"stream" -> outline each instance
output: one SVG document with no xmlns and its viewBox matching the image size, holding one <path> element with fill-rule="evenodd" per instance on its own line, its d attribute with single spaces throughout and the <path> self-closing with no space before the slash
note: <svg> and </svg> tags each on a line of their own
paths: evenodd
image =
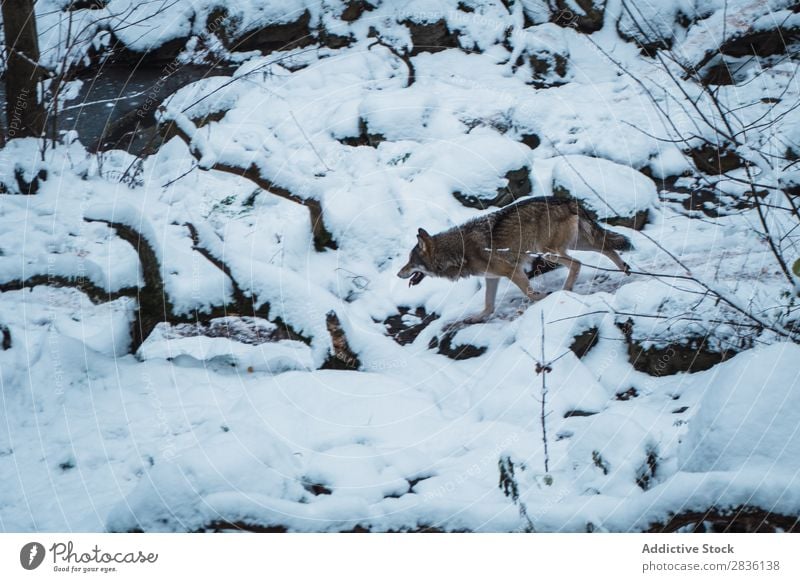
<svg viewBox="0 0 800 582">
<path fill-rule="evenodd" d="M 146 66 L 132 68 L 118 65 L 103 67 L 89 75 L 78 76 L 82 83 L 75 97 L 63 103 L 58 114 L 57 132 L 76 131 L 81 142 L 92 150 L 123 149 L 135 154 L 150 147 L 156 138 L 154 113 L 161 102 L 183 86 L 208 76 L 232 74 L 236 66 L 223 64 L 215 66 L 187 64 L 169 72 L 164 67 Z M 5 84 L 0 82 L 0 102 L 5 103 Z M 48 135 L 52 135 L 52 129 L 48 120 Z M 140 116 L 139 109 L 144 106 L 146 110 Z M 5 107 L 1 115 L 5 124 Z"/>
</svg>

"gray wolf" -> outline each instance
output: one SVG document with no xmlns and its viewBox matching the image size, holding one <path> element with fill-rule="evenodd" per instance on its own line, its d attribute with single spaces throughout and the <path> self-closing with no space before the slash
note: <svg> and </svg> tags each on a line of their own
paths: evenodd
<svg viewBox="0 0 800 582">
<path fill-rule="evenodd" d="M 425 276 L 442 277 L 453 280 L 471 276 L 485 276 L 485 307 L 482 312 L 466 320 L 471 323 L 483 321 L 494 312 L 499 279 L 506 276 L 530 299 L 536 302 L 547 294 L 533 292 L 526 271 L 538 256 L 550 263 L 561 264 L 569 269 L 563 289 L 572 290 L 582 264 L 568 254 L 570 250 L 593 251 L 606 255 L 620 270 L 630 275 L 630 268 L 615 251 L 633 249 L 629 239 L 622 235 L 605 230 L 573 199 L 550 197 L 539 197 L 526 199 L 493 212 L 476 218 L 439 234 L 431 235 L 422 228 L 418 230 L 417 243 L 410 253 L 408 262 L 396 275 L 409 281 L 409 286 L 419 284 Z"/>
</svg>

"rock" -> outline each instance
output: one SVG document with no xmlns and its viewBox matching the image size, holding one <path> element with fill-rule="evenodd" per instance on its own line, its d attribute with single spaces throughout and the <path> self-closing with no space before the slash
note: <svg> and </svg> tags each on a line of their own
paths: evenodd
<svg viewBox="0 0 800 582">
<path fill-rule="evenodd" d="M 735 169 L 744 167 L 745 161 L 734 152 L 725 148 L 719 148 L 707 143 L 692 149 L 687 152 L 692 159 L 697 169 L 701 172 L 711 175 L 717 175 L 724 174 Z"/>
<path fill-rule="evenodd" d="M 69 2 L 69 3 L 64 9 L 68 11 L 89 10 L 103 10 L 108 4 L 108 0 L 74 0 Z"/>
<path fill-rule="evenodd" d="M 459 48 L 458 36 L 449 30 L 444 19 L 439 20 L 431 23 L 420 23 L 409 20 L 405 20 L 401 22 L 409 29 L 411 36 L 413 47 L 408 56 L 415 56 L 423 52 L 435 53 L 450 48 Z"/>
<path fill-rule="evenodd" d="M 565 84 L 571 76 L 569 65 L 569 49 L 564 37 L 564 30 L 553 23 L 547 23 L 524 29 L 525 48 L 515 64 L 520 67 L 526 59 L 531 68 L 532 76 L 530 83 L 537 88 L 545 88 Z"/>
<path fill-rule="evenodd" d="M 708 347 L 708 337 L 696 335 L 683 338 L 680 342 L 659 347 L 651 346 L 646 348 L 633 337 L 633 323 L 630 319 L 617 325 L 622 331 L 628 345 L 629 360 L 635 369 L 656 377 L 671 375 L 681 372 L 691 373 L 706 370 L 717 364 L 733 357 L 737 352 L 731 349 L 716 351 Z"/>
<path fill-rule="evenodd" d="M 731 68 L 731 64 L 721 55 L 717 55 L 698 73 L 703 83 L 707 85 L 732 85 L 736 84 L 734 73 Z"/>
<path fill-rule="evenodd" d="M 228 48 L 242 51 L 260 50 L 264 55 L 279 50 L 289 50 L 307 46 L 313 43 L 314 39 L 309 25 L 311 17 L 310 11 L 306 10 L 294 21 L 278 24 L 271 24 L 259 29 L 241 34 L 233 46 Z"/>
<path fill-rule="evenodd" d="M 619 392 L 615 394 L 615 399 L 619 401 L 627 401 L 631 399 L 639 396 L 639 393 L 637 389 L 632 387 L 627 390 Z"/>
<path fill-rule="evenodd" d="M 743 7 L 743 12 L 735 17 L 721 18 L 712 23 L 709 17 L 688 31 L 687 42 L 691 52 L 696 53 L 690 59 L 703 81 L 709 84 L 729 84 L 736 79 L 738 71 L 747 71 L 749 63 L 758 67 L 769 66 L 769 62 L 760 62 L 774 55 L 790 55 L 796 52 L 796 44 L 800 37 L 800 28 L 794 15 L 799 11 L 797 3 L 789 9 L 771 11 L 768 5 L 761 3 L 753 3 Z"/>
<path fill-rule="evenodd" d="M 272 23 L 260 28 L 245 30 L 241 29 L 241 22 L 239 18 L 231 16 L 228 10 L 224 7 L 217 7 L 208 14 L 205 25 L 206 32 L 216 36 L 227 49 L 233 51 L 249 51 L 258 50 L 265 54 L 280 50 L 289 50 L 309 45 L 316 41 L 309 26 L 311 18 L 310 12 L 306 10 L 294 21 L 282 23 Z"/>
<path fill-rule="evenodd" d="M 600 30 L 603 26 L 606 0 L 550 0 L 551 21 L 560 26 L 574 28 L 579 31 L 587 34 Z"/>
<path fill-rule="evenodd" d="M 598 158 L 577 155 L 561 156 L 554 166 L 552 190 L 556 197 L 572 197 L 578 199 L 591 216 L 609 224 L 641 230 L 649 219 L 649 209 L 659 201 L 655 183 L 651 179 L 633 168 Z"/>
<path fill-rule="evenodd" d="M 750 198 L 735 197 L 725 193 L 716 188 L 709 187 L 706 181 L 698 178 L 670 177 L 659 182 L 661 201 L 679 203 L 689 212 L 701 212 L 705 215 L 714 218 L 725 216 L 737 211 L 754 208 L 754 201 Z M 765 197 L 767 192 L 758 192 L 760 197 Z"/>
<path fill-rule="evenodd" d="M 398 314 L 386 318 L 383 323 L 387 333 L 393 339 L 400 345 L 406 345 L 414 342 L 420 333 L 432 322 L 439 318 L 439 315 L 435 313 L 427 313 L 424 307 L 419 307 L 412 313 L 409 307 L 398 307 Z"/>
<path fill-rule="evenodd" d="M 349 0 L 346 4 L 344 9 L 340 17 L 344 22 L 352 22 L 359 19 L 365 12 L 374 10 L 375 6 L 364 0 Z"/>
<path fill-rule="evenodd" d="M 778 54 L 785 54 L 790 43 L 800 40 L 800 28 L 794 27 L 786 27 L 780 25 L 764 30 L 751 30 L 740 35 L 727 39 L 719 48 L 719 52 L 725 55 L 733 57 L 765 57 Z"/>
<path fill-rule="evenodd" d="M 152 46 L 143 51 L 128 48 L 122 41 L 118 39 L 112 30 L 109 45 L 111 49 L 107 56 L 106 66 L 118 66 L 136 69 L 144 67 L 156 67 L 161 68 L 172 63 L 185 47 L 190 37 L 178 37 L 165 42 L 157 46 Z"/>
<path fill-rule="evenodd" d="M 498 195 L 493 204 L 497 206 L 504 206 L 512 203 L 519 198 L 530 195 L 532 191 L 532 186 L 530 178 L 530 169 L 527 167 L 522 167 L 515 170 L 508 171 L 504 176 L 508 183 L 506 187 L 498 189 L 497 193 Z"/>
<path fill-rule="evenodd" d="M 355 40 L 352 35 L 341 35 L 330 33 L 325 29 L 323 28 L 319 30 L 318 39 L 319 44 L 334 49 L 338 49 L 350 46 Z"/>
<path fill-rule="evenodd" d="M 573 341 L 569 348 L 578 358 L 583 358 L 598 342 L 598 337 L 599 331 L 597 327 L 592 327 L 573 337 Z"/>
<path fill-rule="evenodd" d="M 454 360 L 465 360 L 481 356 L 487 351 L 487 347 L 483 346 L 479 347 L 469 344 L 454 344 L 454 338 L 460 329 L 452 329 L 444 334 L 441 338 L 435 337 L 430 340 L 429 345 L 429 349 L 434 349 L 438 348 L 438 353 L 446 356 Z"/>
<path fill-rule="evenodd" d="M 240 23 L 237 19 L 231 18 L 228 11 L 225 7 L 219 6 L 209 12 L 206 20 L 205 27 L 206 32 L 217 37 L 225 47 L 232 47 L 238 34 L 238 27 Z"/>
<path fill-rule="evenodd" d="M 458 191 L 454 192 L 453 196 L 465 206 L 480 209 L 484 209 L 490 206 L 502 207 L 511 204 L 519 198 L 530 195 L 532 191 L 532 186 L 530 178 L 530 169 L 527 167 L 522 167 L 515 170 L 509 170 L 504 177 L 507 182 L 506 186 L 497 189 L 495 197 L 489 198 L 478 195 L 468 195 Z"/>
<path fill-rule="evenodd" d="M 780 187 L 788 194 L 795 197 L 800 196 L 800 171 L 794 171 L 792 172 L 785 172 L 780 179 Z"/>
<path fill-rule="evenodd" d="M 556 86 L 565 83 L 568 70 L 568 56 L 556 53 L 542 51 L 529 56 L 529 61 L 533 74 L 532 84 L 538 88 L 542 88 Z"/>
<path fill-rule="evenodd" d="M 657 50 L 671 47 L 676 36 L 676 27 L 686 27 L 690 23 L 689 16 L 683 13 L 680 3 L 664 2 L 632 2 L 628 0 L 624 0 L 621 14 L 617 24 L 617 30 L 623 39 L 636 43 L 646 55 L 653 56 Z"/>
<path fill-rule="evenodd" d="M 532 150 L 537 148 L 541 144 L 541 140 L 537 134 L 533 133 L 526 133 L 520 135 L 520 140 L 523 144 L 527 146 Z"/>
</svg>

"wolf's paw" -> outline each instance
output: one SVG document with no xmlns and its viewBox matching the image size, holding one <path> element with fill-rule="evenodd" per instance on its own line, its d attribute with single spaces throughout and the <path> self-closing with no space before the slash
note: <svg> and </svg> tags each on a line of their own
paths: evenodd
<svg viewBox="0 0 800 582">
<path fill-rule="evenodd" d="M 543 299 L 549 295 L 551 293 L 539 292 L 531 292 L 527 294 L 528 298 L 531 302 L 537 302 Z"/>
<path fill-rule="evenodd" d="M 629 264 L 625 263 L 623 263 L 623 267 L 622 271 L 627 275 L 630 276 L 631 274 L 631 269 Z"/>
<path fill-rule="evenodd" d="M 473 324 L 484 323 L 491 315 L 493 313 L 484 311 L 477 314 L 470 316 L 466 317 L 463 321 L 467 324 Z"/>
</svg>

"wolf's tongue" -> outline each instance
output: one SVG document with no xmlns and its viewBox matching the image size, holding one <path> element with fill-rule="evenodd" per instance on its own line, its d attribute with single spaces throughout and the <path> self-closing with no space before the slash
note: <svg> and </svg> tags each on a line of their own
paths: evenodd
<svg viewBox="0 0 800 582">
<path fill-rule="evenodd" d="M 415 271 L 411 276 L 409 280 L 409 287 L 416 285 L 425 277 L 424 273 L 417 271 Z"/>
</svg>

